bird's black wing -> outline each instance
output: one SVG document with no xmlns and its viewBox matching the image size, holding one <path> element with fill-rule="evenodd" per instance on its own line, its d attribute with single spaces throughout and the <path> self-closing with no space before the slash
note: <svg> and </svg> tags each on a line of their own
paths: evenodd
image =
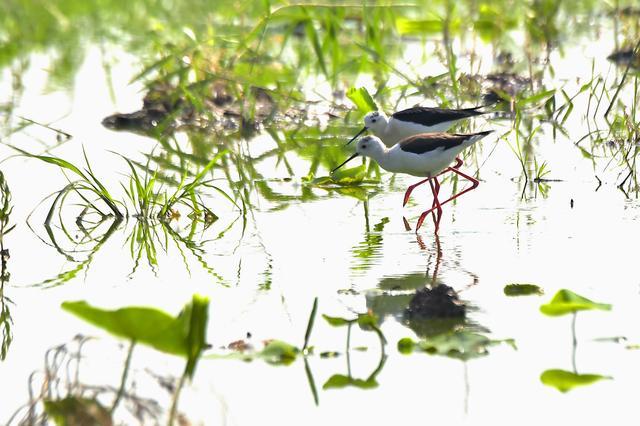
<svg viewBox="0 0 640 426">
<path fill-rule="evenodd" d="M 458 120 L 478 115 L 484 114 L 486 111 L 478 111 L 482 106 L 473 108 L 463 109 L 448 109 L 425 107 L 418 106 L 393 113 L 392 117 L 398 120 L 416 123 L 428 126 L 433 126 L 445 122 Z"/>
<path fill-rule="evenodd" d="M 460 145 L 472 135 L 463 135 L 443 133 L 429 133 L 425 134 L 421 134 L 409 137 L 399 142 L 400 147 L 402 151 L 418 154 L 423 154 L 440 148 L 449 149 Z"/>
</svg>

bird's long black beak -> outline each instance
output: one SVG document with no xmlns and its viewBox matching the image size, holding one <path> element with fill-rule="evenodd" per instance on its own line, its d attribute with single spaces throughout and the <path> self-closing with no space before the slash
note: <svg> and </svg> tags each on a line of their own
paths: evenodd
<svg viewBox="0 0 640 426">
<path fill-rule="evenodd" d="M 350 144 L 352 142 L 359 136 L 367 130 L 367 127 L 363 127 L 354 137 L 345 144 L 345 146 Z"/>
<path fill-rule="evenodd" d="M 353 155 L 346 160 L 341 164 L 332 170 L 331 173 L 333 173 L 340 168 L 350 161 L 355 158 L 359 155 L 358 153 L 354 153 Z"/>
</svg>

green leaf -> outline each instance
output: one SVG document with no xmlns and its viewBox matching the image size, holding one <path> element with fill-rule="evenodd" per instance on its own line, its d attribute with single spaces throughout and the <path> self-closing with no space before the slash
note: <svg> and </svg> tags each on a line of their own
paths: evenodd
<svg viewBox="0 0 640 426">
<path fill-rule="evenodd" d="M 519 101 L 518 104 L 521 106 L 527 104 L 535 104 L 544 99 L 546 99 L 554 95 L 555 93 L 555 89 L 552 89 L 535 94 Z"/>
<path fill-rule="evenodd" d="M 365 87 L 360 87 L 358 88 L 352 87 L 347 90 L 346 95 L 362 113 L 367 113 L 371 111 L 378 110 L 378 107 Z"/>
<path fill-rule="evenodd" d="M 487 355 L 488 353 L 488 347 L 506 343 L 516 349 L 514 339 L 508 339 L 496 340 L 480 334 L 462 330 L 440 334 L 420 341 L 415 344 L 415 348 L 420 350 L 429 354 L 440 355 L 462 360 L 467 360 Z M 399 351 L 406 350 L 410 347 L 410 343 L 406 339 L 402 339 L 399 344 Z M 412 345 L 410 349 L 415 349 Z M 402 349 L 400 346 L 402 341 Z"/>
<path fill-rule="evenodd" d="M 338 317 L 332 317 L 323 314 L 322 317 L 332 326 L 336 327 L 345 326 L 354 321 Z"/>
<path fill-rule="evenodd" d="M 93 307 L 83 301 L 65 302 L 61 305 L 63 309 L 116 336 L 147 345 L 162 352 L 182 356 L 187 358 L 186 372 L 192 377 L 196 362 L 206 345 L 205 338 L 208 315 L 208 299 L 194 295 L 191 303 L 187 305 L 176 318 L 164 312 L 153 308 L 141 307 L 127 307 L 111 311 Z"/>
<path fill-rule="evenodd" d="M 563 289 L 558 291 L 550 302 L 541 306 L 540 310 L 543 314 L 551 316 L 558 316 L 585 310 L 611 310 L 611 306 L 612 305 L 594 302 L 566 289 Z"/>
<path fill-rule="evenodd" d="M 57 166 L 71 171 L 83 179 L 88 181 L 88 179 L 84 173 L 74 165 L 67 161 L 56 157 L 48 156 L 36 155 L 15 147 L 12 147 L 26 156 L 33 158 L 36 158 L 40 160 Z"/>
<path fill-rule="evenodd" d="M 398 341 L 397 346 L 399 352 L 403 354 L 408 354 L 412 353 L 416 345 L 416 344 L 412 339 L 407 337 L 408 338 L 403 338 Z"/>
<path fill-rule="evenodd" d="M 345 375 L 335 374 L 328 379 L 323 386 L 323 389 L 338 388 L 342 388 L 347 386 L 351 383 L 351 378 Z"/>
<path fill-rule="evenodd" d="M 333 173 L 332 172 L 331 178 L 333 182 L 342 185 L 350 185 L 362 182 L 366 176 L 366 164 L 362 164 L 356 167 L 345 169 L 339 169 Z"/>
<path fill-rule="evenodd" d="M 360 327 L 365 330 L 376 329 L 378 325 L 379 318 L 375 314 L 367 312 L 363 314 L 358 314 L 357 322 Z"/>
<path fill-rule="evenodd" d="M 186 342 L 188 354 L 188 360 L 186 370 L 189 377 L 192 378 L 195 371 L 196 364 L 201 354 L 207 346 L 206 339 L 206 334 L 208 319 L 208 313 L 209 299 L 201 296 L 194 295 L 191 304 L 188 304 L 180 314 L 178 320 L 184 318 L 183 322 L 188 324 L 188 332 Z"/>
<path fill-rule="evenodd" d="M 342 388 L 350 386 L 355 387 L 362 389 L 368 389 L 377 387 L 378 383 L 372 378 L 365 380 L 351 377 L 344 375 L 339 374 L 335 374 L 328 379 L 323 386 L 323 389 L 331 389 Z"/>
<path fill-rule="evenodd" d="M 612 379 L 612 377 L 595 374 L 578 374 L 571 372 L 558 369 L 551 369 L 543 372 L 540 377 L 541 382 L 546 385 L 553 387 L 564 393 L 576 387 L 589 385 L 604 379 Z"/>
<path fill-rule="evenodd" d="M 433 20 L 413 20 L 402 18 L 398 18 L 396 21 L 396 29 L 400 35 L 415 34 L 441 34 L 444 29 L 444 22 L 441 20 L 431 19 Z"/>
<path fill-rule="evenodd" d="M 319 40 L 317 32 L 311 20 L 308 20 L 305 24 L 305 28 L 307 37 L 311 40 L 313 49 L 316 54 L 321 69 L 324 75 L 328 77 L 327 69 L 323 51 Z"/>
<path fill-rule="evenodd" d="M 298 348 L 283 341 L 277 340 L 271 340 L 258 355 L 260 357 L 270 364 L 279 365 L 289 365 L 295 360 L 299 352 L 300 352 Z"/>
<path fill-rule="evenodd" d="M 509 284 L 504 287 L 504 294 L 508 296 L 518 296 L 537 295 L 541 295 L 545 292 L 539 286 L 532 284 L 520 284 L 512 283 L 514 284 Z"/>
<path fill-rule="evenodd" d="M 314 300 L 312 308 L 309 319 L 308 321 L 304 339 L 303 350 L 307 349 L 311 333 L 315 320 L 316 315 L 317 313 L 318 299 L 317 296 Z"/>
<path fill-rule="evenodd" d="M 91 425 L 100 426 L 109 426 L 113 424 L 111 416 L 108 410 L 100 405 L 96 400 L 85 398 L 68 397 L 60 400 L 44 400 L 44 407 L 45 411 L 50 418 L 54 420 L 55 424 L 59 426 Z"/>
<path fill-rule="evenodd" d="M 592 159 L 593 157 L 593 156 L 590 152 L 583 148 L 579 146 L 578 147 L 583 157 L 588 159 Z"/>
</svg>

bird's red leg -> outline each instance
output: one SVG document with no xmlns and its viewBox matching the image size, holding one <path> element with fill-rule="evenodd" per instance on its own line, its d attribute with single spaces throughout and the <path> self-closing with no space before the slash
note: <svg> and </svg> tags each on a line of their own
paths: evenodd
<svg viewBox="0 0 640 426">
<path fill-rule="evenodd" d="M 479 181 L 463 173 L 456 169 L 450 167 L 444 171 L 449 170 L 463 177 L 471 182 L 472 184 L 471 186 L 445 200 L 446 201 L 439 202 L 437 206 L 430 209 L 422 213 L 417 223 L 418 228 L 422 223 L 428 214 L 437 209 L 441 206 L 466 193 L 474 189 L 479 185 Z"/>
<path fill-rule="evenodd" d="M 406 205 L 410 197 L 410 195 L 415 188 L 420 185 L 423 184 L 431 179 L 432 178 L 427 178 L 415 184 L 409 186 L 406 191 L 404 196 L 403 207 Z"/>
<path fill-rule="evenodd" d="M 418 186 L 427 182 L 433 178 L 428 178 L 409 186 L 406 191 L 404 197 L 403 204 L 403 208 L 407 203 L 413 190 Z M 439 173 L 436 177 L 441 175 L 453 169 L 457 169 L 464 163 L 460 158 L 456 157 L 455 161 L 456 161 L 455 165 L 451 166 Z M 438 186 L 439 189 L 439 183 Z M 434 206 L 435 208 L 435 203 Z"/>
<path fill-rule="evenodd" d="M 451 169 L 451 171 L 461 176 L 471 182 L 471 186 L 456 194 L 452 196 L 448 199 L 443 202 L 439 203 L 442 205 L 449 202 L 465 193 L 470 191 L 478 187 L 480 182 L 476 179 L 456 169 Z"/>
<path fill-rule="evenodd" d="M 455 158 L 456 164 L 452 166 L 450 167 L 454 169 L 459 169 L 463 162 L 459 157 L 457 157 Z"/>
<path fill-rule="evenodd" d="M 432 208 L 436 207 L 440 188 L 440 184 L 436 177 L 433 178 L 432 191 L 434 198 L 432 204 Z M 437 225 L 437 222 L 439 222 L 439 217 L 437 217 L 435 209 L 433 212 L 432 210 L 432 216 L 434 221 L 434 225 L 438 226 Z"/>
<path fill-rule="evenodd" d="M 421 215 L 416 225 L 416 233 L 422 225 L 428 213 L 433 211 L 437 209 L 437 220 L 434 216 L 435 227 L 435 231 L 437 234 L 440 219 L 442 212 L 441 205 L 438 199 L 439 185 L 438 182 L 437 187 L 431 179 L 429 182 L 434 198 L 434 203 L 435 207 L 433 207 L 426 212 Z"/>
<path fill-rule="evenodd" d="M 436 235 L 439 228 L 439 224 L 442 216 L 442 210 L 439 203 L 438 196 L 439 196 L 440 184 L 436 177 L 434 177 L 433 182 L 434 190 L 433 188 L 434 198 L 434 204 L 438 207 L 437 212 L 437 216 L 434 212 L 432 215 L 434 219 L 435 231 Z"/>
</svg>

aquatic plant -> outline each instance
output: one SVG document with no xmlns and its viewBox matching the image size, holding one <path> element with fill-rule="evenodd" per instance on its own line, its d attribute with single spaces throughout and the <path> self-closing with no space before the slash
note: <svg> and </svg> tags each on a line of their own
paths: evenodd
<svg viewBox="0 0 640 426">
<path fill-rule="evenodd" d="M 208 319 L 209 299 L 194 295 L 191 302 L 185 306 L 178 316 L 174 317 L 156 309 L 141 307 L 129 307 L 111 311 L 95 308 L 83 301 L 73 302 L 63 302 L 62 308 L 88 322 L 118 337 L 128 339 L 130 345 L 118 393 L 109 412 L 112 416 L 122 397 L 125 387 L 134 346 L 138 343 L 149 346 L 161 352 L 184 357 L 187 361 L 182 375 L 176 388 L 169 416 L 168 424 L 173 425 L 176 416 L 179 396 L 186 378 L 193 378 L 196 366 L 206 345 L 206 331 Z"/>
<path fill-rule="evenodd" d="M 549 302 L 540 306 L 540 311 L 544 314 L 550 316 L 562 316 L 568 314 L 572 314 L 571 330 L 572 336 L 572 360 L 573 372 L 559 369 L 549 369 L 541 373 L 540 380 L 545 385 L 554 387 L 564 393 L 576 387 L 589 385 L 604 379 L 611 379 L 611 377 L 597 374 L 582 374 L 578 373 L 576 358 L 577 353 L 576 321 L 578 312 L 593 310 L 602 310 L 607 311 L 611 310 L 611 305 L 592 301 L 567 289 L 560 289 Z"/>
<path fill-rule="evenodd" d="M 13 208 L 11 200 L 11 192 L 4 175 L 0 170 L 0 328 L 2 332 L 0 346 L 0 361 L 4 361 L 7 355 L 10 346 L 13 340 L 13 330 L 12 332 L 13 321 L 9 306 L 13 303 L 11 299 L 5 295 L 5 283 L 9 281 L 10 277 L 7 264 L 10 257 L 9 249 L 5 247 L 5 236 L 15 228 L 15 224 L 11 224 L 10 218 Z"/>
<path fill-rule="evenodd" d="M 85 203 L 86 209 L 90 209 L 103 218 L 109 216 L 100 207 L 96 201 L 102 201 L 107 207 L 111 214 L 117 218 L 123 218 L 124 214 L 118 207 L 124 205 L 120 202 L 115 200 L 107 189 L 103 184 L 94 174 L 89 161 L 84 150 L 85 168 L 84 172 L 79 168 L 66 160 L 56 157 L 32 154 L 19 148 L 13 148 L 28 157 L 37 159 L 56 166 L 61 170 L 69 182 L 64 188 L 57 192 L 49 210 L 45 223 L 50 223 L 52 217 L 55 209 L 59 201 L 63 203 L 69 193 L 76 193 Z M 69 172 L 80 179 L 72 181 L 67 174 Z"/>
</svg>

